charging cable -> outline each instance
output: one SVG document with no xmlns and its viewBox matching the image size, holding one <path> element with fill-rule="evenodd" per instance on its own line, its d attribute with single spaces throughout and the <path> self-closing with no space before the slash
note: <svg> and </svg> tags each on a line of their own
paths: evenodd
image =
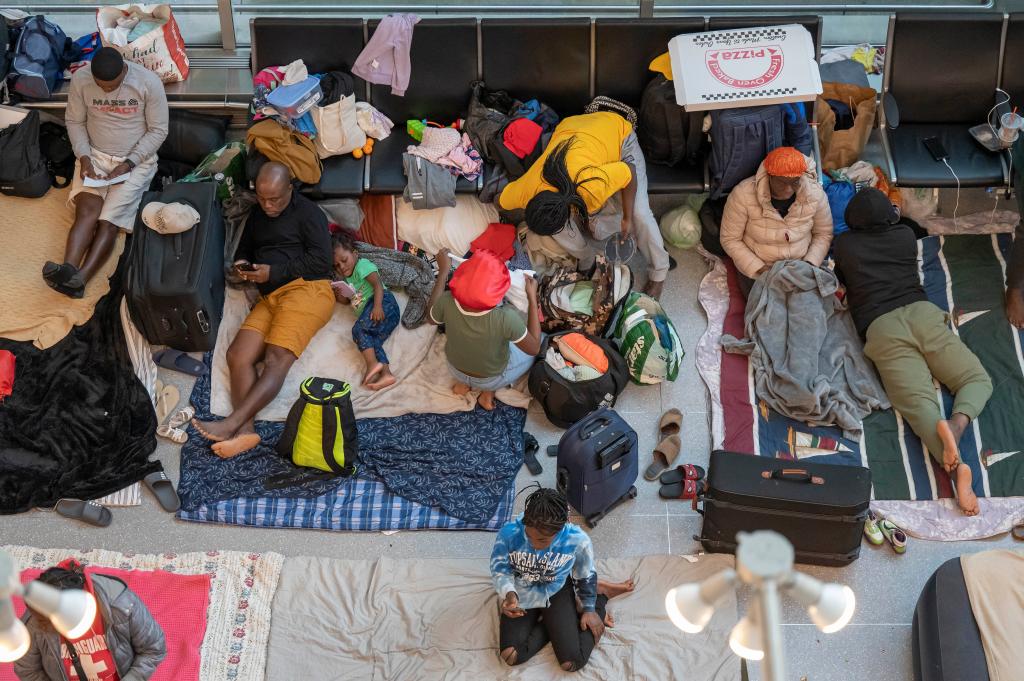
<svg viewBox="0 0 1024 681">
<path fill-rule="evenodd" d="M 953 216 L 954 228 L 955 233 L 959 233 L 959 229 L 957 221 L 960 192 L 961 187 L 959 178 L 958 177 L 946 158 L 941 159 L 953 176 L 957 184 L 957 188 L 955 204 Z"/>
</svg>

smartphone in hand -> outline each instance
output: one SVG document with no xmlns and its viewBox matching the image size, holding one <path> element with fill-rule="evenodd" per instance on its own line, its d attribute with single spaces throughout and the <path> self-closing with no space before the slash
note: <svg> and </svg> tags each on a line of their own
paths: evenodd
<svg viewBox="0 0 1024 681">
<path fill-rule="evenodd" d="M 339 280 L 337 281 L 332 281 L 331 286 L 342 295 L 347 298 L 353 298 L 357 292 L 349 283 L 343 280 Z"/>
<path fill-rule="evenodd" d="M 234 267 L 239 271 L 244 272 L 250 272 L 255 271 L 256 267 L 253 264 L 246 261 L 238 263 Z"/>
</svg>

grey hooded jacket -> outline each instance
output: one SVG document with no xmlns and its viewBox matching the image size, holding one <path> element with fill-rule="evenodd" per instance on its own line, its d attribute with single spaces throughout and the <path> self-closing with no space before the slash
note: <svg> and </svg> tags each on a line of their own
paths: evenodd
<svg viewBox="0 0 1024 681">
<path fill-rule="evenodd" d="M 121 681 L 145 681 L 150 678 L 167 653 L 163 631 L 140 598 L 119 579 L 96 574 L 91 577 L 99 611 L 104 623 L 107 645 L 112 654 Z M 60 654 L 61 645 L 60 636 L 42 616 L 33 613 L 28 615 L 25 624 L 31 636 L 31 645 L 27 653 L 14 664 L 14 670 L 21 681 L 68 681 Z"/>
</svg>

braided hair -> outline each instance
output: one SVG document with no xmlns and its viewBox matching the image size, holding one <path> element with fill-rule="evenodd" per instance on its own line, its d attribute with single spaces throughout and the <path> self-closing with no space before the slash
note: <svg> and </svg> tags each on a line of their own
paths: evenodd
<svg viewBox="0 0 1024 681">
<path fill-rule="evenodd" d="M 551 534 L 558 533 L 568 520 L 568 504 L 565 496 L 556 489 L 540 487 L 526 498 L 523 519 L 523 524 Z"/>
<path fill-rule="evenodd" d="M 576 138 L 572 137 L 557 144 L 550 154 L 546 157 L 542 170 L 542 178 L 548 184 L 554 187 L 555 191 L 545 190 L 538 193 L 528 202 L 525 211 L 525 216 L 528 227 L 532 232 L 544 236 L 550 236 L 561 231 L 572 217 L 577 217 L 581 222 L 581 227 L 585 230 L 589 228 L 589 218 L 587 206 L 579 191 L 583 184 L 601 178 L 591 177 L 580 181 L 570 176 L 566 163 L 566 156 L 576 142 Z"/>
</svg>

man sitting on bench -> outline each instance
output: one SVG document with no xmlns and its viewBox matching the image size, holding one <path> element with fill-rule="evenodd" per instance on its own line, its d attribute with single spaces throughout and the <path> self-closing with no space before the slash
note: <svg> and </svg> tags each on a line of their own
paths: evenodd
<svg viewBox="0 0 1024 681">
<path fill-rule="evenodd" d="M 268 162 L 261 167 L 256 182 L 258 205 L 253 208 L 236 252 L 235 270 L 244 279 L 257 284 L 261 297 L 249 314 L 227 351 L 233 412 L 221 421 L 192 421 L 201 435 L 213 442 L 212 450 L 224 459 L 256 447 L 261 441 L 254 427 L 255 415 L 278 395 L 291 367 L 313 337 L 331 318 L 336 303 L 331 284 L 333 258 L 327 219 L 315 203 L 293 191 L 290 172 L 282 163 Z M 264 364 L 262 373 L 257 373 L 257 364 Z"/>
<path fill-rule="evenodd" d="M 118 51 L 109 46 L 97 51 L 90 64 L 79 69 L 72 77 L 66 113 L 67 130 L 77 161 L 69 201 L 75 208 L 75 220 L 68 235 L 62 264 L 47 262 L 42 269 L 43 277 L 49 286 L 72 298 L 83 298 L 85 286 L 111 254 L 119 229 L 129 232 L 133 229 L 139 204 L 157 171 L 157 152 L 168 133 L 168 108 L 163 84 L 154 73 L 134 63 L 126 63 Z M 118 182 L 102 186 L 87 186 L 86 179 Z"/>
<path fill-rule="evenodd" d="M 845 220 L 850 230 L 838 236 L 834 242 L 835 274 L 846 285 L 848 305 L 859 334 L 866 339 L 864 353 L 875 365 L 891 402 L 954 482 L 959 506 L 967 516 L 979 513 L 978 500 L 972 488 L 972 470 L 959 459 L 959 442 L 971 422 L 979 415 L 993 392 L 992 381 L 979 360 L 947 326 L 945 313 L 928 300 L 919 280 L 917 240 L 912 227 L 899 223 L 899 214 L 883 192 L 867 187 L 856 194 L 846 208 Z M 933 376 L 956 395 L 948 421 L 933 384 Z"/>
</svg>

